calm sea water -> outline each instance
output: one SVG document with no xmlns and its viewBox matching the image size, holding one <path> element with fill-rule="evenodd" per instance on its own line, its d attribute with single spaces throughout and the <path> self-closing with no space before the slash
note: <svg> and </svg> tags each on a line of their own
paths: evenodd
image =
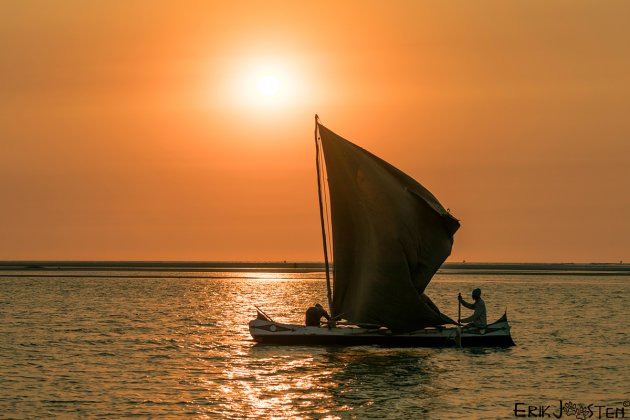
<svg viewBox="0 0 630 420">
<path fill-rule="evenodd" d="M 16 418 L 128 416 L 212 418 L 514 418 L 514 409 L 549 405 L 548 413 L 558 413 L 560 401 L 591 406 L 597 419 L 599 405 L 630 418 L 630 363 L 630 340 L 627 304 L 630 293 L 630 277 L 573 275 L 437 275 L 427 292 L 445 313 L 457 317 L 457 292 L 468 295 L 474 287 L 482 287 L 490 321 L 502 315 L 507 305 L 516 347 L 508 349 L 399 349 L 374 346 L 350 347 L 283 347 L 254 345 L 246 324 L 255 315 L 254 304 L 261 306 L 277 321 L 303 322 L 304 308 L 316 302 L 325 303 L 325 283 L 322 274 L 139 272 L 100 272 L 0 271 L 0 418 Z"/>
</svg>

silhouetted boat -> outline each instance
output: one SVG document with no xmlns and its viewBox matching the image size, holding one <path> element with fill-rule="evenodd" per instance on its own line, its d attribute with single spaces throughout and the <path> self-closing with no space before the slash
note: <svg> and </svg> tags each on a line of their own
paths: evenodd
<svg viewBox="0 0 630 420">
<path fill-rule="evenodd" d="M 506 314 L 485 328 L 444 326 L 456 322 L 443 314 L 424 292 L 431 279 L 451 252 L 454 234 L 460 226 L 459 221 L 449 213 L 429 191 L 409 176 L 376 156 L 339 136 L 322 125 L 315 115 L 316 164 L 329 306 L 334 322 L 322 328 L 275 322 L 258 308 L 258 317 L 249 323 L 250 333 L 256 342 L 280 344 L 340 344 L 345 345 L 370 344 L 437 347 L 454 345 L 471 346 L 514 346 Z M 329 202 L 332 227 L 332 245 L 327 239 L 327 228 L 324 201 Z M 331 246 L 334 264 L 331 287 L 328 252 Z"/>
<path fill-rule="evenodd" d="M 375 344 L 387 346 L 432 347 L 454 347 L 459 345 L 457 340 L 461 340 L 461 347 L 509 347 L 514 345 L 510 332 L 509 323 L 505 314 L 495 322 L 482 329 L 474 327 L 465 327 L 461 330 L 455 327 L 446 328 L 436 327 L 429 327 L 409 332 L 403 332 L 395 333 L 387 327 L 371 326 L 343 325 L 330 328 L 287 324 L 272 321 L 259 311 L 259 317 L 249 322 L 249 326 L 251 334 L 255 340 L 260 343 L 283 345 L 366 345 Z"/>
</svg>

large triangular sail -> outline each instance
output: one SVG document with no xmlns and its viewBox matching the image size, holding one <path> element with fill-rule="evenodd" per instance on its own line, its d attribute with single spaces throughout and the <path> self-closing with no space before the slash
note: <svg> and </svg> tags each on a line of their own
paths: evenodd
<svg viewBox="0 0 630 420">
<path fill-rule="evenodd" d="M 438 201 L 429 191 L 413 179 L 388 163 L 334 133 L 321 124 L 316 123 L 324 155 L 329 188 L 330 208 L 332 220 L 334 273 L 332 311 L 334 315 L 358 324 L 376 324 L 386 326 L 397 331 L 408 331 L 453 322 L 444 316 L 423 292 L 437 270 L 450 254 L 454 235 L 460 224 Z"/>
</svg>

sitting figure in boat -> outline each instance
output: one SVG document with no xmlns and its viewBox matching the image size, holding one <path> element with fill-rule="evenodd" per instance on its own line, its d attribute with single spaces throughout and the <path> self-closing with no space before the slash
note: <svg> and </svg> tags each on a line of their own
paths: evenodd
<svg viewBox="0 0 630 420">
<path fill-rule="evenodd" d="M 469 317 L 460 320 L 463 323 L 471 323 L 471 325 L 476 327 L 483 328 L 487 326 L 486 312 L 486 308 L 485 303 L 481 297 L 481 291 L 478 287 L 472 291 L 472 297 L 475 303 L 469 303 L 462 299 L 461 292 L 458 297 L 460 303 L 467 308 L 474 310 L 474 313 Z"/>
<path fill-rule="evenodd" d="M 325 319 L 330 320 L 330 316 L 324 308 L 318 303 L 313 306 L 308 308 L 306 312 L 306 326 L 320 326 L 320 321 L 322 317 L 327 318 Z"/>
</svg>

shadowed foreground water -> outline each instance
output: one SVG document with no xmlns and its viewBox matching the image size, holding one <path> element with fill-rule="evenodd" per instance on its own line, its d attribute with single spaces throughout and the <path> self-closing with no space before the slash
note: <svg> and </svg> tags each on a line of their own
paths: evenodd
<svg viewBox="0 0 630 420">
<path fill-rule="evenodd" d="M 558 411 L 559 400 L 610 407 L 618 411 L 629 399 L 630 343 L 626 305 L 630 290 L 630 277 L 541 275 L 497 276 L 439 274 L 426 291 L 446 314 L 457 317 L 457 292 L 468 294 L 473 287 L 482 287 L 490 321 L 499 317 L 507 305 L 517 347 L 506 349 L 401 349 L 372 346 L 350 347 L 283 347 L 254 345 L 245 324 L 255 315 L 252 305 L 261 305 L 275 320 L 302 322 L 305 308 L 318 301 L 325 304 L 325 283 L 321 274 L 159 272 L 159 278 L 148 278 L 146 272 L 57 272 L 50 278 L 51 272 L 6 272 L 0 278 L 0 415 L 3 419 L 60 416 L 141 416 L 249 418 L 265 417 L 392 418 L 513 418 L 516 401 L 529 405 L 550 405 L 549 413 Z M 630 417 L 630 408 L 625 406 L 625 417 Z"/>
</svg>

